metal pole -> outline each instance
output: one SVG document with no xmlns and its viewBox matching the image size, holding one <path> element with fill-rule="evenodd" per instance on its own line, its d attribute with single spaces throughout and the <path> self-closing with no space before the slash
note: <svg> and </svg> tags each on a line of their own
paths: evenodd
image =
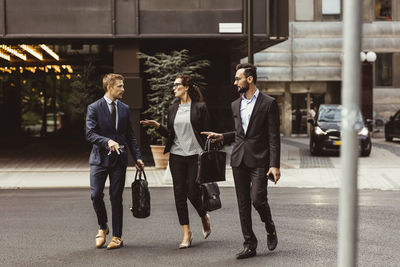
<svg viewBox="0 0 400 267">
<path fill-rule="evenodd" d="M 254 64 L 253 45 L 253 34 L 254 36 L 253 27 L 253 0 L 248 0 L 247 13 L 247 24 L 248 44 L 248 63 L 253 64 Z"/>
<path fill-rule="evenodd" d="M 339 204 L 339 224 L 338 247 L 338 266 L 345 267 L 356 266 L 357 258 L 357 239 L 358 235 L 357 231 L 358 217 L 357 175 L 358 165 L 358 152 L 357 125 L 360 100 L 360 69 L 361 33 L 361 15 L 362 5 L 361 0 L 344 0 L 343 33 L 343 52 L 344 50 L 342 73 L 343 82 L 342 91 L 342 134 L 341 157 L 341 184 Z"/>
</svg>

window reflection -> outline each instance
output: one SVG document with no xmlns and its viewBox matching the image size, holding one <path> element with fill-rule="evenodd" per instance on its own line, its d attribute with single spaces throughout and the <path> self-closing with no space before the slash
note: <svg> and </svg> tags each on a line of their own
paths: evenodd
<svg viewBox="0 0 400 267">
<path fill-rule="evenodd" d="M 377 55 L 375 74 L 376 82 L 376 86 L 392 86 L 392 54 L 390 53 L 378 53 Z"/>
<path fill-rule="evenodd" d="M 375 16 L 376 20 L 392 20 L 392 15 L 391 17 L 392 9 L 392 0 L 375 0 Z"/>
</svg>

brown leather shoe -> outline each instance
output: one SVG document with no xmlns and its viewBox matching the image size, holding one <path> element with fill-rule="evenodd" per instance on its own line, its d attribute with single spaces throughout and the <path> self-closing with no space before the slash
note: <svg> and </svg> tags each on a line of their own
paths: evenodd
<svg viewBox="0 0 400 267">
<path fill-rule="evenodd" d="M 123 246 L 123 239 L 120 237 L 115 237 L 113 236 L 111 241 L 110 242 L 107 247 L 107 249 L 115 249 L 119 248 Z"/>
<path fill-rule="evenodd" d="M 97 234 L 96 237 L 96 247 L 99 248 L 100 248 L 105 244 L 106 240 L 106 236 L 109 232 L 109 228 L 107 226 L 107 229 L 99 229 Z"/>
</svg>

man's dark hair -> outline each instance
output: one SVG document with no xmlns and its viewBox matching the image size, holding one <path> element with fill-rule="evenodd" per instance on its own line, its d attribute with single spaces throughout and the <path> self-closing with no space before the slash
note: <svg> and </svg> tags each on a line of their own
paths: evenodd
<svg viewBox="0 0 400 267">
<path fill-rule="evenodd" d="M 245 69 L 244 74 L 246 78 L 250 76 L 254 77 L 253 78 L 253 83 L 256 84 L 257 80 L 257 68 L 253 65 L 249 63 L 244 63 L 242 64 L 238 64 L 236 67 L 236 71 L 240 69 Z"/>
</svg>

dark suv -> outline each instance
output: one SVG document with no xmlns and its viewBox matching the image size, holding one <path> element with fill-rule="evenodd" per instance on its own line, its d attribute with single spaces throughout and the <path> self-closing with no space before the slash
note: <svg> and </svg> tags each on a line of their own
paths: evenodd
<svg viewBox="0 0 400 267">
<path fill-rule="evenodd" d="M 389 121 L 385 124 L 385 137 L 386 141 L 392 141 L 393 138 L 400 138 L 400 109 L 395 115 L 391 116 Z"/>
<path fill-rule="evenodd" d="M 325 151 L 339 151 L 341 143 L 341 130 L 340 126 L 341 122 L 341 115 L 342 107 L 339 105 L 327 105 L 325 104 L 320 106 L 318 111 L 316 114 L 314 119 L 309 119 L 308 122 L 312 125 L 310 137 L 310 151 L 312 155 L 318 155 Z M 359 119 L 358 123 L 360 127 L 358 134 L 360 152 L 361 156 L 369 156 L 371 151 L 371 140 L 370 133 L 363 121 L 361 113 L 358 114 Z"/>
</svg>

